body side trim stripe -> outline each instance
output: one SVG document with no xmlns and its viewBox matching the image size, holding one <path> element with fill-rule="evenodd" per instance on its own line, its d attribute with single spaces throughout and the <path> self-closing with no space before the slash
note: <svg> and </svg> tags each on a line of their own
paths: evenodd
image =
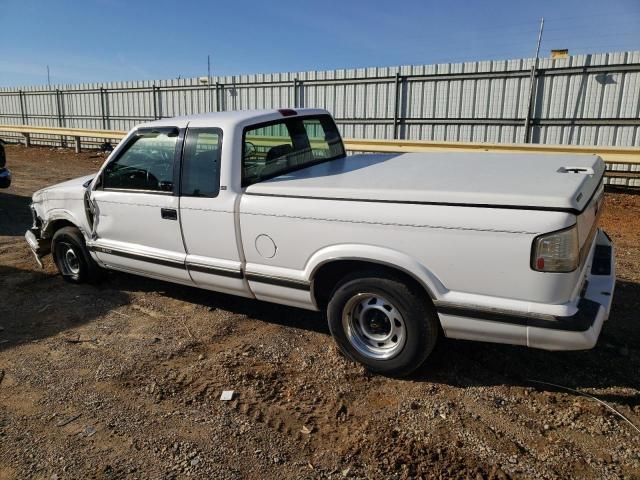
<svg viewBox="0 0 640 480">
<path fill-rule="evenodd" d="M 89 250 L 96 252 L 119 256 L 125 258 L 129 258 L 134 260 L 143 261 L 160 265 L 182 269 L 186 269 L 184 262 L 176 261 L 178 260 L 163 259 L 147 255 L 132 253 L 110 248 L 94 245 L 88 246 Z"/>
<path fill-rule="evenodd" d="M 310 291 L 310 283 L 305 281 L 295 280 L 290 279 L 281 277 L 277 277 L 266 275 L 254 273 L 245 273 L 247 280 L 252 281 L 290 288 L 295 289 L 301 290 Z"/>
<path fill-rule="evenodd" d="M 235 270 L 198 264 L 187 263 L 166 259 L 162 259 L 141 254 L 137 254 L 95 245 L 92 245 L 87 247 L 92 251 L 113 255 L 175 268 L 184 269 L 188 269 L 193 271 L 240 279 L 245 278 L 251 281 L 300 290 L 305 290 L 310 291 L 310 283 L 305 281 L 273 276 L 254 273 L 245 273 L 241 270 Z"/>
<path fill-rule="evenodd" d="M 191 271 L 203 273 L 208 273 L 231 278 L 242 279 L 244 276 L 242 271 L 238 270 L 228 269 L 224 268 L 192 263 L 188 262 L 187 265 L 188 269 Z"/>
<path fill-rule="evenodd" d="M 531 313 L 521 313 L 487 308 L 467 306 L 439 301 L 434 302 L 438 313 L 487 321 L 498 322 L 530 327 L 579 332 L 589 330 L 596 318 L 601 305 L 596 302 L 582 297 L 578 304 L 578 310 L 574 315 L 568 316 L 538 315 Z"/>
</svg>

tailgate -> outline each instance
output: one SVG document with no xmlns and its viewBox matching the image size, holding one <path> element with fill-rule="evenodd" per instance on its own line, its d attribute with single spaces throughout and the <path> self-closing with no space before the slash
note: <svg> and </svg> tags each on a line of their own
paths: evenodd
<svg viewBox="0 0 640 480">
<path fill-rule="evenodd" d="M 602 178 L 596 190 L 590 197 L 583 211 L 577 215 L 577 221 L 580 251 L 580 267 L 582 267 L 588 256 L 595 236 L 597 232 L 598 220 L 602 212 L 604 204 L 604 182 Z"/>
</svg>

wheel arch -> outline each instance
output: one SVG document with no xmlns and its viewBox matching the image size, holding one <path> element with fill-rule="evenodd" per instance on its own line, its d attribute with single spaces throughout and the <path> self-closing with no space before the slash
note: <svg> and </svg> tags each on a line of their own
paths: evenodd
<svg viewBox="0 0 640 480">
<path fill-rule="evenodd" d="M 417 260 L 401 252 L 386 248 L 367 245 L 342 245 L 333 246 L 316 253 L 309 261 L 306 268 L 307 276 L 310 282 L 312 299 L 318 309 L 323 309 L 326 305 L 328 298 L 336 283 L 347 274 L 357 270 L 378 269 L 386 270 L 404 279 L 420 288 L 432 301 L 438 299 L 446 290 L 436 276 Z"/>
<path fill-rule="evenodd" d="M 66 226 L 71 226 L 77 228 L 86 239 L 85 232 L 81 223 L 77 220 L 73 214 L 65 210 L 57 210 L 52 212 L 51 212 L 46 221 L 42 227 L 41 237 L 44 238 L 51 239 L 57 230 Z"/>
</svg>

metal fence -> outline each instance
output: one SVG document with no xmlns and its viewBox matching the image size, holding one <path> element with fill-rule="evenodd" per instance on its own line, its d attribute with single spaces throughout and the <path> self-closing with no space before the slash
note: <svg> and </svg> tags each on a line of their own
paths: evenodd
<svg viewBox="0 0 640 480">
<path fill-rule="evenodd" d="M 18 124 L 61 127 L 127 130 L 137 124 L 159 118 L 211 111 L 290 107 L 322 107 L 333 113 L 345 137 L 363 138 L 516 143 L 527 141 L 534 143 L 588 145 L 640 146 L 640 51 L 574 56 L 562 59 L 541 58 L 532 76 L 533 59 L 523 59 L 446 64 L 213 77 L 210 82 L 199 78 L 156 81 L 142 81 L 12 88 L 0 88 L 0 124 Z M 43 136 L 32 139 L 33 143 L 60 143 L 60 138 Z M 532 77 L 534 95 L 529 97 Z"/>
</svg>

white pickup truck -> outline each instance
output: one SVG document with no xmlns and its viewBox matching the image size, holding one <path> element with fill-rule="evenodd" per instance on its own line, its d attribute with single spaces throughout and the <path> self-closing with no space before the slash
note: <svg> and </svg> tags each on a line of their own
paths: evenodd
<svg viewBox="0 0 640 480">
<path fill-rule="evenodd" d="M 613 245 L 596 223 L 602 209 L 604 162 L 596 156 L 460 153 L 363 154 L 347 156 L 334 121 L 327 111 L 312 109 L 214 113 L 159 120 L 134 128 L 110 155 L 98 173 L 40 190 L 33 195 L 33 226 L 25 235 L 38 261 L 50 251 L 63 278 L 74 283 L 97 280 L 104 269 L 117 270 L 246 297 L 326 312 L 332 335 L 345 355 L 378 373 L 405 376 L 424 362 L 439 336 L 522 345 L 551 350 L 587 349 L 593 347 L 609 314 L 615 282 Z"/>
</svg>

